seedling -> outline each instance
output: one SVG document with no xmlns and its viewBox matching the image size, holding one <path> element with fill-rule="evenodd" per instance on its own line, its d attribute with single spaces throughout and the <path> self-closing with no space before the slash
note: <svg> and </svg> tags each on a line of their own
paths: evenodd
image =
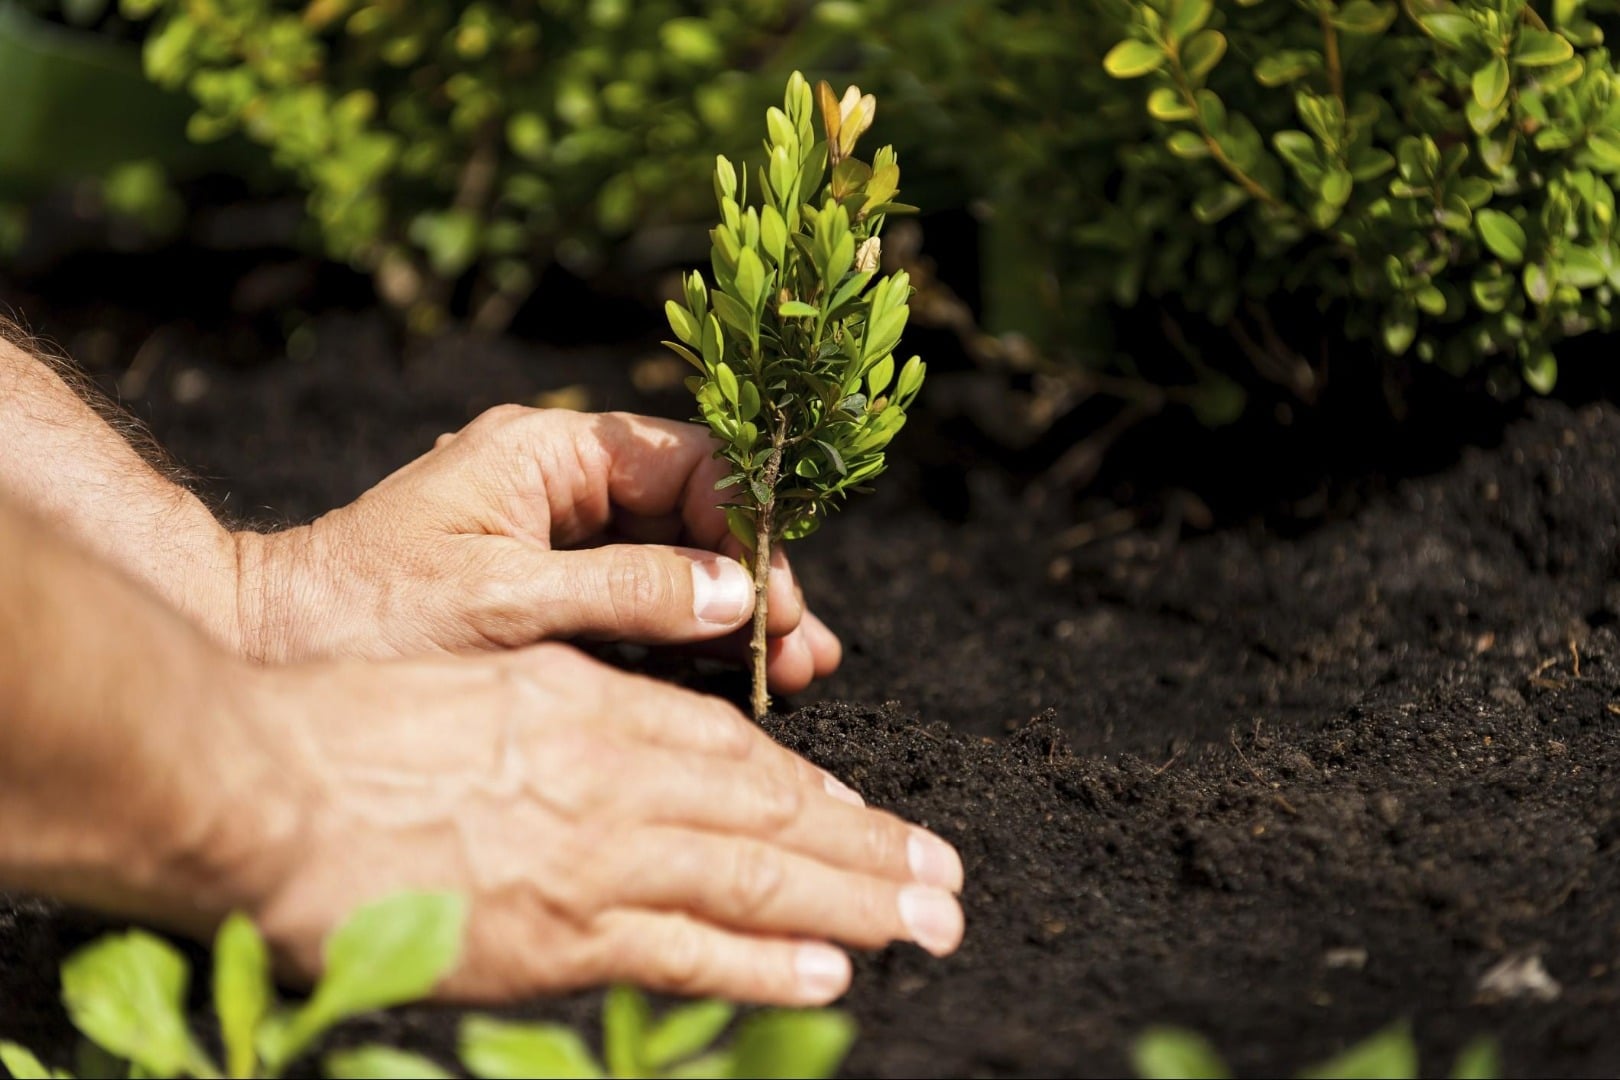
<svg viewBox="0 0 1620 1080">
<path fill-rule="evenodd" d="M 163 939 L 139 930 L 104 936 L 70 956 L 62 967 L 63 1001 L 76 1028 L 86 1037 L 79 1058 L 80 1074 L 87 1076 L 218 1077 L 277 1077 L 337 1023 L 357 1015 L 422 1000 L 457 961 L 466 917 L 465 902 L 451 893 L 402 893 L 357 910 L 325 942 L 326 973 L 310 998 L 296 1007 L 277 1002 L 264 941 L 247 917 L 233 914 L 222 926 L 215 941 L 213 999 L 226 1060 L 223 1071 L 191 1032 L 185 1011 L 189 966 L 179 951 Z M 728 1046 L 713 1046 L 736 1015 L 733 1005 L 713 1000 L 685 1004 L 655 1019 L 644 996 L 630 987 L 610 990 L 603 1011 L 604 1068 L 573 1029 L 558 1024 L 509 1022 L 476 1015 L 463 1019 L 459 1047 L 463 1067 L 471 1076 L 493 1080 L 510 1077 L 830 1077 L 838 1070 L 856 1034 L 853 1020 L 837 1010 L 765 1010 L 743 1019 Z M 457 1075 L 426 1057 L 386 1045 L 366 1045 L 325 1054 L 324 1075 L 339 1080 L 392 1077 L 439 1080 Z M 23 1080 L 72 1080 L 73 1073 L 48 1067 L 27 1049 L 0 1039 L 0 1074 Z"/>
<path fill-rule="evenodd" d="M 1171 1027 L 1155 1027 L 1143 1032 L 1132 1049 L 1132 1059 L 1136 1075 L 1144 1080 L 1224 1080 L 1232 1074 L 1214 1047 L 1198 1033 Z M 1346 1078 L 1357 1077 L 1413 1080 L 1420 1076 L 1418 1052 L 1410 1030 L 1403 1022 L 1383 1029 L 1331 1059 L 1297 1074 L 1305 1080 L 1319 1077 Z M 1458 1054 L 1450 1074 L 1451 1080 L 1491 1080 L 1502 1075 L 1496 1044 L 1491 1039 L 1482 1037 L 1469 1042 Z"/>
<path fill-rule="evenodd" d="M 754 716 L 761 720 L 769 708 L 765 671 L 768 569 L 775 543 L 808 536 L 850 491 L 860 491 L 885 468 L 884 449 L 900 429 L 924 379 L 926 367 L 916 355 L 897 369 L 894 353 L 907 320 L 911 286 L 904 270 L 880 278 L 881 230 L 888 214 L 916 209 L 896 202 L 900 173 L 894 149 L 885 145 L 867 163 L 853 156 L 858 141 L 875 119 L 876 100 L 851 86 L 840 100 L 825 81 L 813 90 L 800 73 L 788 81 L 783 107 L 767 111 L 766 163 L 758 172 L 759 205 L 749 205 L 746 173 L 721 155 L 713 179 L 721 220 L 711 232 L 712 288 L 696 270 L 684 279 L 684 304 L 671 299 L 665 309 L 676 340 L 666 343 L 698 370 L 686 382 L 731 471 L 717 486 L 738 493 L 725 510 L 731 531 L 750 556 L 755 587 L 751 650 Z M 820 132 L 812 116 L 819 105 Z"/>
<path fill-rule="evenodd" d="M 215 941 L 213 998 L 230 1077 L 275 1077 L 331 1027 L 352 1016 L 422 999 L 457 961 L 465 918 L 465 901 L 450 893 L 403 893 L 357 909 L 325 942 L 326 973 L 310 998 L 296 1008 L 277 1002 L 265 943 L 248 918 L 234 914 L 222 924 Z M 201 1046 L 188 1026 L 185 1004 L 190 971 L 186 960 L 172 944 L 143 930 L 104 936 L 70 956 L 62 966 L 63 1000 L 74 1026 L 102 1053 L 128 1062 L 128 1076 L 211 1078 L 226 1075 Z M 0 1041 L 0 1063 L 17 1080 L 65 1078 L 72 1074 L 46 1068 L 23 1047 Z"/>
</svg>

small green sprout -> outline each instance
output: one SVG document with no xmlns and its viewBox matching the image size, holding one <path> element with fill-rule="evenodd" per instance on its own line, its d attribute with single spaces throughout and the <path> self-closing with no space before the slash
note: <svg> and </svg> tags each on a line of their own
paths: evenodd
<svg viewBox="0 0 1620 1080">
<path fill-rule="evenodd" d="M 1211 1043 L 1197 1033 L 1174 1027 L 1153 1027 L 1142 1033 L 1132 1048 L 1131 1058 L 1136 1075 L 1144 1080 L 1224 1080 L 1232 1074 Z M 1410 1030 L 1404 1023 L 1397 1023 L 1372 1035 L 1333 1058 L 1297 1074 L 1303 1078 L 1383 1078 L 1387 1080 L 1413 1080 L 1420 1076 L 1418 1052 Z M 1491 1080 L 1502 1075 L 1498 1051 L 1493 1040 L 1482 1037 L 1472 1041 L 1459 1052 L 1450 1075 L 1453 1080 Z"/>
<path fill-rule="evenodd" d="M 85 1076 L 218 1077 L 278 1077 L 337 1023 L 358 1015 L 422 1000 L 458 960 L 466 918 L 466 902 L 452 893 L 405 892 L 360 908 L 325 941 L 326 973 L 307 1002 L 285 1006 L 276 998 L 266 943 L 246 916 L 231 915 L 215 940 L 213 1000 L 226 1061 L 221 1070 L 190 1029 L 186 1008 L 189 969 L 183 954 L 162 938 L 140 930 L 106 935 L 69 956 L 62 968 L 63 999 L 72 1022 L 87 1041 L 80 1049 L 80 1069 Z M 560 1024 L 511 1022 L 473 1014 L 461 1022 L 459 1051 L 463 1069 L 482 1080 L 516 1077 L 831 1077 L 846 1056 L 856 1034 L 854 1022 L 838 1010 L 766 1010 L 744 1018 L 728 1046 L 713 1045 L 735 1018 L 736 1007 L 717 999 L 680 1005 L 655 1019 L 643 994 L 622 985 L 608 992 L 603 1011 L 604 1068 L 575 1031 Z M 385 1045 L 365 1045 L 328 1052 L 322 1060 L 324 1074 L 334 1080 L 446 1080 L 457 1075 L 427 1057 Z M 49 1067 L 23 1046 L 0 1040 L 0 1073 L 21 1080 L 73 1080 L 73 1073 Z"/>
<path fill-rule="evenodd" d="M 768 566 L 775 543 L 808 536 L 849 491 L 860 491 L 885 468 L 884 449 L 902 426 L 927 370 L 918 356 L 897 367 L 894 354 L 907 320 L 911 285 L 904 270 L 880 278 L 881 230 L 888 214 L 915 210 L 896 201 L 900 172 L 893 147 L 882 147 L 868 164 L 853 156 L 857 142 L 875 119 L 876 100 L 851 86 L 840 101 L 824 81 L 814 91 L 797 71 L 788 82 L 783 107 L 767 111 L 766 164 L 758 170 L 759 206 L 748 205 L 747 176 L 721 155 L 713 180 L 722 220 L 711 232 L 712 289 L 695 270 L 684 280 L 685 303 L 669 300 L 666 312 L 676 340 L 666 343 L 699 371 L 686 382 L 732 471 L 718 486 L 738 494 L 725 509 L 732 533 L 751 556 L 756 591 L 752 643 L 754 716 L 762 719 L 769 707 L 765 675 Z M 819 103 L 822 123 L 818 134 L 812 115 Z"/>
<path fill-rule="evenodd" d="M 215 941 L 213 997 L 226 1058 L 226 1071 L 211 1059 L 188 1027 L 186 1009 L 189 968 L 182 954 L 166 940 L 141 930 L 106 935 L 68 957 L 61 969 L 63 1000 L 74 1026 L 99 1049 L 130 1064 L 129 1074 L 159 1077 L 275 1077 L 331 1027 L 349 1017 L 422 999 L 457 961 L 466 915 L 465 902 L 455 894 L 407 892 L 358 908 L 325 942 L 326 973 L 310 998 L 296 1008 L 277 1002 L 265 942 L 245 915 L 234 914 L 222 924 Z M 32 1053 L 15 1044 L 0 1042 L 0 1064 L 17 1080 L 59 1080 L 72 1074 L 44 1067 Z"/>
</svg>

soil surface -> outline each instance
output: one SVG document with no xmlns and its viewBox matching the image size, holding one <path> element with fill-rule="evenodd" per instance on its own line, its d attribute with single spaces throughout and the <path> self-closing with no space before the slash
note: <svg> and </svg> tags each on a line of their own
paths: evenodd
<svg viewBox="0 0 1620 1080">
<path fill-rule="evenodd" d="M 1257 513 L 1199 535 L 1140 525 L 1083 545 L 1069 504 L 1032 508 L 990 464 L 957 461 L 942 496 L 940 429 L 920 428 L 911 461 L 795 555 L 811 600 L 848 644 L 844 670 L 770 720 L 770 732 L 882 804 L 951 838 L 966 859 L 968 936 L 958 956 L 939 962 L 908 946 L 861 958 L 848 1005 L 863 1029 L 846 1071 L 854 1075 L 1119 1075 L 1140 1029 L 1164 1021 L 1206 1031 L 1241 1073 L 1280 1075 L 1314 1062 L 1395 1020 L 1410 1021 L 1432 1074 L 1472 1035 L 1497 1035 L 1510 1075 L 1620 1075 L 1620 533 L 1620 408 L 1539 401 L 1508 418 L 1486 444 L 1459 449 L 1428 474 L 1357 484 L 1316 521 Z M 132 406 L 229 514 L 268 522 L 305 519 L 354 496 L 487 405 L 566 389 L 576 403 L 681 412 L 678 398 L 625 386 L 626 354 L 449 339 L 401 362 L 375 319 L 325 317 L 283 366 L 234 365 L 223 342 L 204 333 L 159 343 L 122 382 Z M 104 924 L 35 900 L 0 901 L 0 1032 L 69 1059 L 70 1035 L 54 1000 L 59 960 Z M 456 1013 L 422 1007 L 349 1027 L 343 1041 L 386 1037 L 449 1059 Z M 595 995 L 512 1010 L 594 1024 Z M 63 326 L 49 328 L 74 349 L 120 354 Z M 742 700 L 738 676 L 707 683 Z M 1500 978 L 1503 964 L 1547 978 Z M 656 382 L 657 365 L 640 366 L 642 387 Z M 1267 476 L 1238 479 L 1264 494 Z"/>
</svg>

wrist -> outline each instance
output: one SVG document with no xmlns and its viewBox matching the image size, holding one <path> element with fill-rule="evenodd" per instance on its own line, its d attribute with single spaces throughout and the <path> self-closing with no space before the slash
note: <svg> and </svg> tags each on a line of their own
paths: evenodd
<svg viewBox="0 0 1620 1080">
<path fill-rule="evenodd" d="M 269 533 L 244 531 L 233 534 L 237 553 L 234 653 L 257 664 L 287 663 L 321 654 L 317 633 L 324 621 L 319 614 L 330 588 L 321 580 L 316 525 Z"/>
</svg>

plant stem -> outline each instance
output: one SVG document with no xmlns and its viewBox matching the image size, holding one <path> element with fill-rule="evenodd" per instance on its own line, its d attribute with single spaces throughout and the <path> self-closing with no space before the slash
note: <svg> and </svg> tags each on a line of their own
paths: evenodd
<svg viewBox="0 0 1620 1080">
<path fill-rule="evenodd" d="M 1345 96 L 1344 80 L 1337 35 L 1328 8 L 1324 5 L 1318 11 L 1324 42 L 1324 57 L 1333 94 L 1338 100 L 1343 110 L 1347 113 L 1348 107 Z"/>
<path fill-rule="evenodd" d="M 755 596 L 752 631 L 751 654 L 753 675 L 752 696 L 752 713 L 755 721 L 762 721 L 768 713 L 770 704 L 767 677 L 767 654 L 768 592 L 775 512 L 775 490 L 780 471 L 783 448 L 783 430 L 778 427 L 772 452 L 766 464 L 762 479 L 770 495 L 757 509 L 755 524 L 756 535 L 753 570 Z"/>
</svg>

